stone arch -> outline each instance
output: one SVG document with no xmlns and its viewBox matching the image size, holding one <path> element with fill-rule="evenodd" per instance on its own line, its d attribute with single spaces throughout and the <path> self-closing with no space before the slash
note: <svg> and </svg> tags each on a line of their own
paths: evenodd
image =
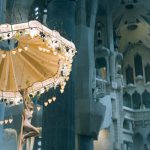
<svg viewBox="0 0 150 150">
<path fill-rule="evenodd" d="M 132 107 L 131 104 L 132 106 L 131 101 L 131 95 L 126 92 L 125 92 L 123 96 L 123 105 L 130 108 Z"/>
<path fill-rule="evenodd" d="M 146 89 L 142 94 L 142 100 L 144 109 L 146 106 L 146 108 L 150 108 L 150 94 Z"/>
<path fill-rule="evenodd" d="M 130 124 L 128 120 L 126 119 L 124 119 L 123 124 L 123 128 L 129 130 L 130 128 Z"/>
<path fill-rule="evenodd" d="M 134 84 L 133 70 L 133 68 L 129 65 L 128 65 L 125 70 L 126 78 L 126 82 L 127 86 L 129 84 Z"/>
<path fill-rule="evenodd" d="M 148 64 L 144 67 L 145 73 L 145 80 L 146 84 L 148 82 L 150 82 L 150 64 Z"/>
<path fill-rule="evenodd" d="M 134 57 L 134 61 L 135 71 L 135 75 L 138 76 L 140 75 L 143 76 L 143 70 L 142 59 L 141 55 L 137 53 Z"/>
<path fill-rule="evenodd" d="M 141 95 L 136 91 L 135 91 L 132 96 L 133 108 L 134 109 L 140 109 L 141 103 Z"/>
</svg>

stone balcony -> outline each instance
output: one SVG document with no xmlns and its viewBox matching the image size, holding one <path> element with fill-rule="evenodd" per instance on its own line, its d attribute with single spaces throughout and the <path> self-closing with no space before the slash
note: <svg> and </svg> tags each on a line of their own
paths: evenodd
<svg viewBox="0 0 150 150">
<path fill-rule="evenodd" d="M 130 120 L 136 121 L 145 120 L 150 120 L 150 109 L 142 109 L 136 110 L 123 106 L 124 113 L 124 117 Z"/>
</svg>

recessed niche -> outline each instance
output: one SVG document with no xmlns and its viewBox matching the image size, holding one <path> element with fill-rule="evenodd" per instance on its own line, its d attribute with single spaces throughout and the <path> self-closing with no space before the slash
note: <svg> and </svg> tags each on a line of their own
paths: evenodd
<svg viewBox="0 0 150 150">
<path fill-rule="evenodd" d="M 129 24 L 127 27 L 128 30 L 136 30 L 138 26 L 137 24 Z"/>
</svg>

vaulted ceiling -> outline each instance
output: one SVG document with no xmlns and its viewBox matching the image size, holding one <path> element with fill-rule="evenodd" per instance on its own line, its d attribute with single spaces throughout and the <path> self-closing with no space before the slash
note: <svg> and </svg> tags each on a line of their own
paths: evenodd
<svg viewBox="0 0 150 150">
<path fill-rule="evenodd" d="M 126 50 L 132 45 L 138 44 L 142 44 L 149 48 L 150 48 L 150 43 L 149 45 L 150 37 L 150 1 L 148 0 L 120 0 L 122 1 L 116 0 L 117 1 L 117 5 L 115 6 L 113 10 L 113 14 L 114 30 L 116 31 L 119 48 L 120 51 L 123 52 Z"/>
</svg>

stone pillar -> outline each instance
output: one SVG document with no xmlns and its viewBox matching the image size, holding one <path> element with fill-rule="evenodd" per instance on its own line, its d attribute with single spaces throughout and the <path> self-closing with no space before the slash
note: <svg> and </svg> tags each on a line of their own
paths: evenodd
<svg viewBox="0 0 150 150">
<path fill-rule="evenodd" d="M 5 10 L 6 2 L 5 0 L 0 0 L 0 24 L 2 24 L 6 21 L 4 19 L 5 17 L 5 12 L 4 14 Z"/>
<path fill-rule="evenodd" d="M 0 104 L 0 121 L 3 121 L 4 120 L 5 106 L 4 104 Z M 2 145 L 3 141 L 2 142 L 3 138 L 3 125 L 0 125 L 0 145 Z"/>
<path fill-rule="evenodd" d="M 30 8 L 34 1 L 34 0 L 25 1 L 23 0 L 16 0 L 14 1 L 13 2 L 12 7 L 13 9 L 11 11 L 11 23 L 14 24 L 19 23 L 23 23 L 28 22 Z M 9 13 L 8 15 L 10 15 Z"/>
<path fill-rule="evenodd" d="M 115 65 L 116 67 L 115 62 L 115 52 L 111 51 L 110 58 L 110 69 L 109 67 L 110 71 L 110 76 L 111 82 L 114 82 L 115 80 L 115 75 L 116 69 Z"/>
<path fill-rule="evenodd" d="M 94 150 L 93 142 L 93 138 L 91 136 L 81 135 L 79 137 L 79 150 Z"/>
<path fill-rule="evenodd" d="M 94 66 L 94 31 L 96 14 L 97 10 L 95 6 L 99 3 L 95 0 L 91 1 L 81 0 L 79 1 L 78 2 L 77 12 L 76 29 L 76 42 L 78 47 L 77 62 L 75 75 L 76 87 L 75 91 L 76 101 L 76 133 L 78 136 L 77 144 L 76 146 L 76 150 L 93 150 L 93 140 L 97 139 L 98 134 L 104 117 L 105 111 L 105 106 L 104 106 L 100 103 L 94 101 L 93 96 L 92 90 L 93 84 L 93 80 L 95 79 L 94 72 L 95 71 Z M 87 9 L 86 5 L 87 3 L 87 5 L 89 9 Z"/>
<path fill-rule="evenodd" d="M 65 37 L 70 40 L 73 40 L 74 42 L 75 36 L 75 8 L 76 4 L 75 0 L 53 0 L 48 6 L 47 23 L 48 27 L 52 29 L 54 29 L 58 31 Z"/>
<path fill-rule="evenodd" d="M 42 135 L 43 141 L 42 146 L 43 144 L 43 150 L 74 150 L 75 148 L 75 118 L 74 109 L 75 105 L 74 96 L 74 84 L 73 77 L 74 71 L 72 71 L 72 73 L 70 77 L 70 79 L 67 83 L 64 93 L 62 94 L 58 91 L 55 92 L 57 98 L 56 102 L 50 105 L 47 106 L 49 107 L 44 107 L 43 114 L 43 126 Z M 75 1 L 67 0 L 54 0 L 49 3 L 47 10 L 48 10 L 47 15 L 47 24 L 50 29 L 54 29 L 58 31 L 60 31 L 61 35 L 65 37 L 69 40 L 74 40 L 75 36 L 75 3 L 76 5 Z"/>
<path fill-rule="evenodd" d="M 111 81 L 114 81 L 115 79 L 115 60 L 114 47 L 114 43 L 113 32 L 113 28 L 112 15 L 110 11 L 109 6 L 107 6 L 107 33 L 108 37 L 107 35 L 108 46 L 111 52 L 110 57 L 110 73 Z"/>
</svg>

